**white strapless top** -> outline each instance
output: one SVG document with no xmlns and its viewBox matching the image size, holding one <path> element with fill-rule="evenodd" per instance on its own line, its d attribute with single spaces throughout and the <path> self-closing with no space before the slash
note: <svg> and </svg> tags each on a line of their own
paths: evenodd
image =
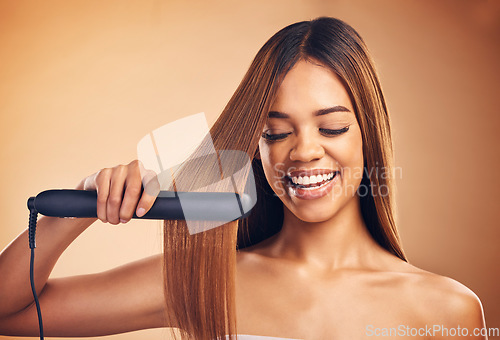
<svg viewBox="0 0 500 340">
<path fill-rule="evenodd" d="M 238 340 L 298 340 L 300 339 L 282 338 L 266 336 L 251 335 L 243 334 L 238 334 Z M 226 339 L 229 339 L 229 336 L 226 335 Z"/>
</svg>

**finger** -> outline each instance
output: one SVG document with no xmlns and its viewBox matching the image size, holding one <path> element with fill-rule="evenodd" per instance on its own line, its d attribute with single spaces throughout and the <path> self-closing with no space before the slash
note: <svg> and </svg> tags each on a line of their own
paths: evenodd
<svg viewBox="0 0 500 340">
<path fill-rule="evenodd" d="M 120 222 L 125 223 L 129 221 L 132 218 L 138 202 L 141 195 L 142 187 L 142 183 L 139 170 L 138 168 L 130 167 L 129 168 L 125 185 L 125 191 L 120 209 Z"/>
<path fill-rule="evenodd" d="M 85 187 L 85 190 L 97 190 L 97 216 L 103 223 L 107 223 L 107 218 L 106 209 L 109 193 L 110 187 L 111 169 L 105 168 L 98 172 L 97 172 L 91 181 L 89 181 L 88 187 Z"/>
<path fill-rule="evenodd" d="M 143 216 L 146 212 L 150 210 L 156 199 L 160 191 L 160 184 L 157 176 L 155 172 L 151 170 L 144 171 L 144 176 L 142 181 L 144 186 L 144 191 L 139 202 L 137 206 L 136 215 L 139 217 Z"/>
<path fill-rule="evenodd" d="M 115 225 L 120 223 L 119 216 L 120 208 L 123 198 L 123 194 L 125 182 L 127 175 L 127 167 L 124 165 L 119 165 L 113 168 L 113 172 L 111 178 L 110 191 L 106 207 L 106 214 L 108 222 Z"/>
<path fill-rule="evenodd" d="M 97 183 L 96 185 L 98 175 L 105 169 L 103 169 L 87 177 L 83 182 L 83 190 L 96 191 L 97 189 Z"/>
</svg>

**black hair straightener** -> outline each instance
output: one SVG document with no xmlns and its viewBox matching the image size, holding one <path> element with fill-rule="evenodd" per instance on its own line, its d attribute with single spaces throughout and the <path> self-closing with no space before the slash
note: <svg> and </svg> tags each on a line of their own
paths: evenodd
<svg viewBox="0 0 500 340">
<path fill-rule="evenodd" d="M 255 203 L 249 195 L 230 192 L 181 192 L 161 191 L 150 210 L 143 217 L 137 217 L 134 212 L 133 218 L 142 219 L 175 220 L 214 221 L 220 221 L 220 225 L 228 222 L 247 217 Z M 29 246 L 31 250 L 30 265 L 30 283 L 37 310 L 39 324 L 40 338 L 44 340 L 41 310 L 34 283 L 34 257 L 36 225 L 38 213 L 46 216 L 61 217 L 77 217 L 82 218 L 97 217 L 97 191 L 59 189 L 42 191 L 37 196 L 29 198 L 27 204 L 30 212 L 29 225 Z"/>
</svg>

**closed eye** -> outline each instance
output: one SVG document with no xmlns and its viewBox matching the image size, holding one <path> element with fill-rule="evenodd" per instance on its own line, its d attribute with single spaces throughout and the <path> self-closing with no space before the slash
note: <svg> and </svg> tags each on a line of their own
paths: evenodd
<svg viewBox="0 0 500 340">
<path fill-rule="evenodd" d="M 261 137 L 269 141 L 275 141 L 280 140 L 285 138 L 289 135 L 291 134 L 291 132 L 289 133 L 273 134 L 263 133 Z"/>
<path fill-rule="evenodd" d="M 341 129 L 327 129 L 321 128 L 319 129 L 322 133 L 330 136 L 334 136 L 339 135 L 348 131 L 349 130 L 349 126 L 347 126 Z"/>
</svg>

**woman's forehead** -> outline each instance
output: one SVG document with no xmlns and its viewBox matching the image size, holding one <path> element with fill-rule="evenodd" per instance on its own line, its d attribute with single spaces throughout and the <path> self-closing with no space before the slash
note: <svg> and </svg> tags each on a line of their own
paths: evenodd
<svg viewBox="0 0 500 340">
<path fill-rule="evenodd" d="M 305 110 L 310 111 L 313 107 L 317 110 L 337 106 L 343 106 L 352 111 L 352 107 L 349 96 L 340 78 L 331 70 L 325 66 L 320 65 L 306 61 L 299 61 L 286 75 L 278 89 L 276 97 L 270 111 L 286 111 Z"/>
</svg>

